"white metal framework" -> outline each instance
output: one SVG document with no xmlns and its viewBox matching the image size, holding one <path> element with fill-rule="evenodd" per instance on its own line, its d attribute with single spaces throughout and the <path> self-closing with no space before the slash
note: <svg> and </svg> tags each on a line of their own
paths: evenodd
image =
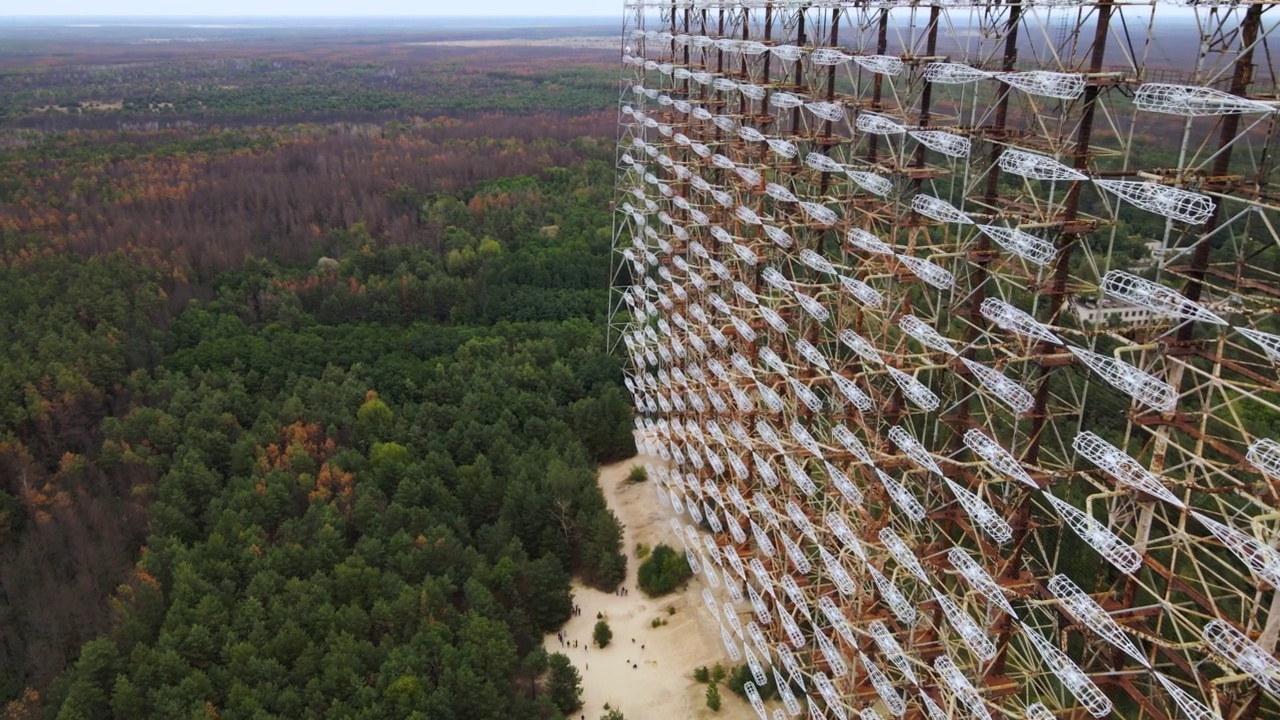
<svg viewBox="0 0 1280 720">
<path fill-rule="evenodd" d="M 611 331 L 626 354 L 641 446 L 667 461 L 651 470 L 731 659 L 750 667 L 747 697 L 759 718 L 1132 718 L 1144 720 L 1280 718 L 1280 378 L 1280 192 L 1275 161 L 1280 151 L 1274 4 L 1253 0 L 1173 3 L 778 0 L 628 2 L 623 44 Z M 769 682 L 779 688 L 776 702 L 759 692 Z"/>
</svg>

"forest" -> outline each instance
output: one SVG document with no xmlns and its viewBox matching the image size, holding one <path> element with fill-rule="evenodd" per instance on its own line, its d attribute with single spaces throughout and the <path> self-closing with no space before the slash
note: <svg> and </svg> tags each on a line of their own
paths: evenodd
<svg viewBox="0 0 1280 720">
<path fill-rule="evenodd" d="M 613 164 L 606 57 L 496 52 L 481 65 L 470 50 L 392 53 L 386 62 L 297 42 L 166 51 L 113 45 L 41 56 L 36 43 L 0 42 L 0 528 L 0 703 L 5 718 L 561 718 L 576 707 L 565 659 L 542 651 L 542 637 L 570 617 L 570 577 L 606 590 L 626 573 L 620 528 L 596 484 L 596 466 L 635 454 L 629 402 L 604 338 Z"/>
</svg>

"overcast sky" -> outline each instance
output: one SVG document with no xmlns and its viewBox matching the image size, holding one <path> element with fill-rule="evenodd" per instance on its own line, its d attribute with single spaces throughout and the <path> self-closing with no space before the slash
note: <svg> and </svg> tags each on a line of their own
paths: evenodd
<svg viewBox="0 0 1280 720">
<path fill-rule="evenodd" d="M 0 0 L 0 15 L 75 16 L 233 16 L 309 16 L 314 17 L 345 16 L 546 16 L 587 15 L 622 18 L 622 0 L 483 0 L 476 2 L 449 0 L 189 0 L 180 4 L 169 0 L 40 0 L 36 2 Z"/>
</svg>

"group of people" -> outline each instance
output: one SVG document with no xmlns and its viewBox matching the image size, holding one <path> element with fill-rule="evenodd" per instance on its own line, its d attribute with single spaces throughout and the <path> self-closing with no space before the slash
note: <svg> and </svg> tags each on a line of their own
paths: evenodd
<svg viewBox="0 0 1280 720">
<path fill-rule="evenodd" d="M 623 597 L 627 596 L 629 594 L 627 588 L 624 586 L 622 586 L 615 591 L 615 595 Z"/>
<path fill-rule="evenodd" d="M 578 604 L 573 604 L 571 611 L 571 615 L 576 617 L 577 616 L 581 616 L 582 612 L 581 608 Z"/>
<path fill-rule="evenodd" d="M 577 648 L 579 647 L 579 640 L 572 640 L 568 639 L 566 631 L 557 631 L 557 637 L 562 647 Z"/>
</svg>

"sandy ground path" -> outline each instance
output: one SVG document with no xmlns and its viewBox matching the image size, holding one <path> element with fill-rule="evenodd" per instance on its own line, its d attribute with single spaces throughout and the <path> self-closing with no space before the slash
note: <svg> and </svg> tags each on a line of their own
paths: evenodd
<svg viewBox="0 0 1280 720">
<path fill-rule="evenodd" d="M 573 617 L 563 628 L 569 647 L 562 646 L 555 633 L 543 640 L 548 652 L 562 652 L 569 656 L 583 677 L 584 707 L 572 717 L 598 720 L 607 706 L 620 709 L 628 720 L 673 720 L 685 718 L 756 718 L 755 712 L 721 683 L 722 710 L 714 714 L 705 705 L 706 686 L 691 679 L 694 668 L 719 662 L 730 668 L 716 620 L 706 611 L 700 593 L 705 584 L 696 576 L 684 590 L 651 600 L 638 589 L 635 576 L 640 563 L 635 552 L 638 541 L 650 547 L 663 542 L 680 552 L 684 548 L 670 526 L 671 509 L 660 506 L 652 481 L 629 485 L 624 479 L 633 465 L 662 464 L 659 458 L 639 456 L 601 468 L 599 481 L 607 503 L 624 526 L 624 546 L 629 560 L 625 597 L 573 584 L 574 602 L 581 607 L 581 615 Z M 597 613 L 603 613 L 613 632 L 613 642 L 606 648 L 589 647 Z M 666 619 L 667 625 L 651 627 L 654 618 Z"/>
</svg>

